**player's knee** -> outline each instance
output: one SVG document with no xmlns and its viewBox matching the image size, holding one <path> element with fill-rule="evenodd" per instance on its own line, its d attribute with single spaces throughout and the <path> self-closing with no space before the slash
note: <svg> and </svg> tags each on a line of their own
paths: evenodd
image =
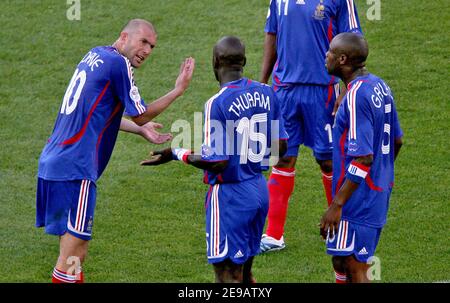
<svg viewBox="0 0 450 303">
<path fill-rule="evenodd" d="M 316 159 L 316 161 L 319 165 L 322 172 L 327 173 L 331 173 L 332 171 L 332 160 L 322 160 Z"/>
<path fill-rule="evenodd" d="M 59 261 L 65 265 L 70 264 L 77 263 L 82 264 L 87 256 L 88 249 L 88 245 L 89 241 L 83 240 L 75 237 L 67 233 L 61 237 Z"/>
<path fill-rule="evenodd" d="M 332 257 L 332 262 L 334 270 L 342 273 L 346 272 L 346 262 L 345 257 L 335 256 Z"/>
<path fill-rule="evenodd" d="M 287 156 L 289 157 L 281 157 L 278 162 L 276 166 L 276 167 L 283 168 L 294 168 L 296 164 L 297 157 L 291 156 Z"/>
<path fill-rule="evenodd" d="M 231 262 L 232 261 L 228 259 L 224 261 L 219 263 L 213 264 L 215 273 L 215 279 L 216 283 L 240 283 L 244 280 L 243 279 L 242 265 L 235 264 Z"/>
<path fill-rule="evenodd" d="M 366 283 L 370 282 L 367 277 L 367 272 L 369 268 L 368 264 L 363 262 L 359 262 L 354 256 L 350 256 L 345 259 L 346 263 L 345 264 L 346 270 L 349 276 L 349 280 L 353 283 Z"/>
</svg>

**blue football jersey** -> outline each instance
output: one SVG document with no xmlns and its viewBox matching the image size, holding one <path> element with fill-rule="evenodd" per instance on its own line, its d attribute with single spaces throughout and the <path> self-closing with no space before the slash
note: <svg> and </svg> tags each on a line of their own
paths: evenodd
<svg viewBox="0 0 450 303">
<path fill-rule="evenodd" d="M 280 86 L 291 84 L 307 84 L 330 85 L 340 81 L 327 73 L 325 66 L 326 53 L 333 37 L 342 32 L 361 32 L 357 11 L 353 0 L 271 0 L 264 32 L 276 34 L 276 40 L 277 59 L 273 71 L 273 84 Z"/>
<path fill-rule="evenodd" d="M 140 95 L 133 79 L 133 70 L 128 59 L 120 54 L 114 47 L 109 46 L 95 47 L 87 53 L 78 65 L 67 88 L 53 131 L 44 148 L 39 161 L 38 176 L 43 179 L 57 181 L 84 179 L 95 181 L 100 177 L 110 158 L 116 139 L 124 109 L 129 116 L 138 116 L 146 111 L 146 106 Z"/>
<path fill-rule="evenodd" d="M 357 78 L 349 84 L 347 93 L 338 110 L 333 131 L 333 193 L 336 194 L 347 177 L 351 177 L 348 172 L 356 173 L 360 172 L 364 180 L 343 207 L 342 220 L 363 224 L 373 227 L 382 227 L 386 221 L 390 195 L 394 181 L 394 140 L 403 135 L 399 122 L 392 92 L 388 85 L 380 78 L 371 74 Z M 354 157 L 373 155 L 373 162 L 368 172 L 358 169 L 358 164 L 352 163 Z"/>
<path fill-rule="evenodd" d="M 204 114 L 204 141 L 202 147 L 202 159 L 208 161 L 215 161 L 228 160 L 228 165 L 220 175 L 205 171 L 205 183 L 212 184 L 238 182 L 252 178 L 268 168 L 271 155 L 275 155 L 279 145 L 272 146 L 272 142 L 276 142 L 280 139 L 288 139 L 283 124 L 279 102 L 272 88 L 267 85 L 245 78 L 224 84 L 219 92 L 206 102 Z"/>
</svg>

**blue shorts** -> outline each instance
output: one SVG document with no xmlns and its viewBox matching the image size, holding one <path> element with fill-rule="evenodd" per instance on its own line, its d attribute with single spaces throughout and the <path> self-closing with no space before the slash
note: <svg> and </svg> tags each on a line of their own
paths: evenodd
<svg viewBox="0 0 450 303">
<path fill-rule="evenodd" d="M 268 210 L 269 201 L 269 197 L 266 180 L 261 174 L 254 178 L 237 183 L 230 183 L 218 184 L 211 186 L 206 196 L 206 231 L 207 253 L 208 263 L 215 263 L 221 262 L 229 258 L 234 264 L 242 264 L 246 262 L 248 258 L 257 255 L 259 252 L 260 242 Z"/>
<path fill-rule="evenodd" d="M 345 220 L 341 220 L 337 234 L 333 238 L 332 235 L 328 235 L 326 242 L 327 248 L 327 253 L 334 256 L 347 256 L 354 255 L 358 262 L 366 263 L 370 257 L 374 256 L 377 245 L 378 244 L 382 228 L 375 228 L 353 223 Z"/>
<path fill-rule="evenodd" d="M 305 85 L 275 86 L 276 94 L 282 104 L 282 111 L 285 122 L 285 128 L 289 136 L 288 143 L 288 149 L 285 156 L 298 156 L 299 146 L 302 144 L 312 149 L 315 158 L 319 160 L 328 160 L 332 159 L 332 138 L 331 134 L 334 121 L 332 114 L 335 101 L 339 93 L 339 83 L 327 86 L 317 85 Z"/>
<path fill-rule="evenodd" d="M 67 232 L 74 236 L 83 240 L 91 240 L 94 215 L 94 211 L 96 203 L 96 186 L 94 182 L 87 180 L 59 181 L 50 181 L 38 178 L 36 198 L 36 227 L 45 227 L 45 233 L 61 236 Z"/>
</svg>

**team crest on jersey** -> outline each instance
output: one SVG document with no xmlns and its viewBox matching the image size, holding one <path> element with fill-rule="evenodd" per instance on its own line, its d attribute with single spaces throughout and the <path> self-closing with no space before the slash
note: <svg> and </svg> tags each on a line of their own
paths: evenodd
<svg viewBox="0 0 450 303">
<path fill-rule="evenodd" d="M 133 86 L 130 90 L 130 97 L 133 101 L 138 102 L 141 100 L 141 99 L 138 88 L 135 86 Z"/>
<path fill-rule="evenodd" d="M 357 143 L 353 140 L 351 140 L 348 145 L 348 150 L 351 152 L 355 152 L 357 151 L 359 147 Z"/>
<path fill-rule="evenodd" d="M 305 5 L 305 1 L 303 0 L 297 0 L 296 3 L 298 5 Z"/>
<path fill-rule="evenodd" d="M 325 5 L 323 4 L 323 0 L 320 0 L 320 2 L 316 7 L 313 17 L 314 18 L 317 20 L 323 20 L 325 16 Z"/>
</svg>

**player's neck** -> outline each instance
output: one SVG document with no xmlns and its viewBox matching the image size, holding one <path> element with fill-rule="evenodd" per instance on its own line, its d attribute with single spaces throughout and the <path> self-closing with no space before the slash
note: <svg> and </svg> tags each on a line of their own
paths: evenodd
<svg viewBox="0 0 450 303">
<path fill-rule="evenodd" d="M 346 85 L 347 85 L 351 82 L 358 77 L 364 76 L 368 74 L 369 73 L 365 67 L 361 67 L 352 72 L 347 75 L 344 74 L 343 76 L 343 80 Z"/>
<path fill-rule="evenodd" d="M 122 54 L 121 49 L 120 49 L 118 41 L 117 41 L 113 43 L 112 46 L 113 47 L 120 53 Z"/>
<path fill-rule="evenodd" d="M 225 71 L 221 73 L 219 73 L 219 79 L 220 85 L 222 85 L 226 83 L 241 79 L 243 77 L 241 71 Z"/>
</svg>

